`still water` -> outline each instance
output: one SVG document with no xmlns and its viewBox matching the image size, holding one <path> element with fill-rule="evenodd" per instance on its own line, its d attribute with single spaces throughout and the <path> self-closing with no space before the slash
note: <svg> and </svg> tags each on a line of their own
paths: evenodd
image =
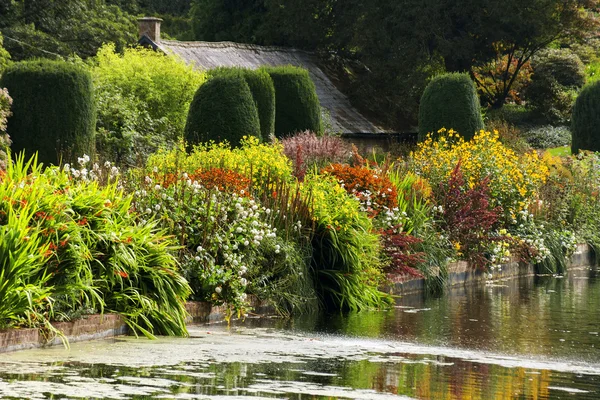
<svg viewBox="0 0 600 400">
<path fill-rule="evenodd" d="M 26 351 L 3 355 L 0 359 L 0 398 L 19 399 L 266 399 L 374 399 L 600 399 L 600 280 L 593 271 L 573 271 L 566 278 L 540 277 L 514 280 L 484 287 L 454 289 L 438 299 L 401 298 L 392 311 L 328 316 L 313 316 L 287 322 L 273 318 L 251 319 L 228 328 L 222 324 L 190 326 L 191 338 L 164 338 L 154 341 L 127 337 L 110 340 L 73 344 L 70 350 L 60 348 Z"/>
</svg>

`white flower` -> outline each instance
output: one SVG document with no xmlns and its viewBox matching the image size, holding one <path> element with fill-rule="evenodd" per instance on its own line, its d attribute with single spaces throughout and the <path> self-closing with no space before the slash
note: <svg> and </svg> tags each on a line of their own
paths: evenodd
<svg viewBox="0 0 600 400">
<path fill-rule="evenodd" d="M 64 165 L 63 170 L 68 173 L 70 170 L 70 165 L 71 164 L 67 163 L 65 164 Z"/>
<path fill-rule="evenodd" d="M 149 208 L 146 208 L 145 212 L 147 213 L 145 214 L 151 214 L 152 212 L 153 211 Z"/>
<path fill-rule="evenodd" d="M 188 174 L 184 172 L 182 176 L 183 179 L 186 180 L 188 179 Z"/>
<path fill-rule="evenodd" d="M 154 189 L 157 191 L 161 190 L 161 186 L 158 184 L 156 184 Z"/>
<path fill-rule="evenodd" d="M 154 208 L 155 208 L 156 211 L 160 211 L 161 207 L 161 206 L 160 204 L 156 204 Z"/>
<path fill-rule="evenodd" d="M 198 256 L 195 256 L 194 259 L 197 263 L 198 262 L 202 259 Z"/>
<path fill-rule="evenodd" d="M 219 286 L 215 288 L 215 292 L 218 294 L 220 294 L 222 292 L 222 288 Z"/>
<path fill-rule="evenodd" d="M 244 243 L 244 246 L 248 246 L 249 245 L 249 241 L 247 239 Z"/>
<path fill-rule="evenodd" d="M 153 172 L 156 173 L 158 172 L 158 167 L 155 166 L 153 169 Z"/>
<path fill-rule="evenodd" d="M 152 179 L 148 176 L 144 176 L 146 177 L 144 179 L 146 184 L 150 184 L 152 183 Z"/>
<path fill-rule="evenodd" d="M 204 249 L 203 248 L 202 246 L 198 246 L 196 250 L 198 251 L 196 252 L 200 252 Z"/>
<path fill-rule="evenodd" d="M 241 277 L 240 282 L 242 286 L 246 286 L 247 284 L 247 282 L 246 278 L 242 278 Z"/>
<path fill-rule="evenodd" d="M 236 230 L 237 233 L 241 233 L 243 232 L 243 228 L 241 227 L 237 227 Z"/>
<path fill-rule="evenodd" d="M 110 161 L 106 161 L 104 164 L 105 169 L 106 168 L 110 168 L 111 167 L 111 163 Z"/>
</svg>

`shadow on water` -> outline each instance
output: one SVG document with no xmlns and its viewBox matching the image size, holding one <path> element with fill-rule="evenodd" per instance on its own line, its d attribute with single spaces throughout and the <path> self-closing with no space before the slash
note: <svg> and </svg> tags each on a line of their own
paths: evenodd
<svg viewBox="0 0 600 400">
<path fill-rule="evenodd" d="M 600 283 L 597 273 L 574 271 L 567 278 L 541 277 L 523 278 L 484 287 L 464 287 L 453 289 L 440 298 L 409 296 L 397 299 L 396 307 L 390 311 L 353 314 L 312 315 L 287 321 L 273 318 L 249 319 L 230 328 L 223 325 L 203 325 L 191 327 L 191 339 L 162 338 L 154 342 L 129 338 L 108 341 L 74 344 L 71 350 L 47 349 L 6 355 L 0 363 L 0 397 L 44 399 L 91 398 L 122 399 L 319 399 L 492 399 L 600 399 Z"/>
</svg>

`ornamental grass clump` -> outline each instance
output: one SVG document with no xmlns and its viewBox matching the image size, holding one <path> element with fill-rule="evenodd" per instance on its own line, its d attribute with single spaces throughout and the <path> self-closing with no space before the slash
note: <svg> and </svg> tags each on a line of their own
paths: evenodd
<svg viewBox="0 0 600 400">
<path fill-rule="evenodd" d="M 310 174 L 303 181 L 302 190 L 305 196 L 311 196 L 313 205 L 312 210 L 313 218 L 316 224 L 312 241 L 313 252 L 311 265 L 317 292 L 322 303 L 326 309 L 337 310 L 341 309 L 360 310 L 385 307 L 389 304 L 389 298 L 377 288 L 383 277 L 379 262 L 380 245 L 378 235 L 374 232 L 372 223 L 365 213 L 361 212 L 359 200 L 354 196 L 350 196 L 338 183 L 334 177 Z"/>
<path fill-rule="evenodd" d="M 99 177 L 96 165 L 88 170 L 89 156 L 80 157 L 81 165 L 76 169 L 67 164 L 61 169 L 54 167 L 44 169 L 35 159 L 25 162 L 22 156 L 15 161 L 9 160 L 7 169 L 0 179 L 0 197 L 11 200 L 0 203 L 0 227 L 8 232 L 12 229 L 21 229 L 21 222 L 26 220 L 27 228 L 23 248 L 28 249 L 32 265 L 27 283 L 49 291 L 48 301 L 36 304 L 35 312 L 46 320 L 56 319 L 67 320 L 78 315 L 97 312 L 112 312 L 121 314 L 134 333 L 152 337 L 156 334 L 183 335 L 187 333 L 185 325 L 185 302 L 189 294 L 189 286 L 180 273 L 173 252 L 173 241 L 152 223 L 142 225 L 136 224 L 136 214 L 132 212 L 132 196 L 125 195 L 114 180 L 102 186 L 90 178 Z M 11 254 L 4 253 L 0 263 L 11 264 Z M 13 212 L 29 218 L 17 221 L 11 216 Z M 36 243 L 36 249 L 29 249 L 29 243 Z M 34 265 L 39 254 L 41 266 Z M 25 325 L 37 325 L 30 321 Z M 43 321 L 38 316 L 36 323 Z"/>
<path fill-rule="evenodd" d="M 294 168 L 294 174 L 297 178 L 302 179 L 308 170 L 314 167 L 319 168 L 323 168 L 332 163 L 344 163 L 351 157 L 351 148 L 343 139 L 337 136 L 319 136 L 313 132 L 305 131 L 292 136 L 285 137 L 281 141 L 286 156 L 292 161 Z"/>
</svg>

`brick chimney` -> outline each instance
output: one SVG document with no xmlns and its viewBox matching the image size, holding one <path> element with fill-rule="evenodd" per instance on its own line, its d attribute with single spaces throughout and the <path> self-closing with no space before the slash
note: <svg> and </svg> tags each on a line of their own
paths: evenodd
<svg viewBox="0 0 600 400">
<path fill-rule="evenodd" d="M 145 35 L 154 42 L 160 42 L 160 32 L 161 34 L 160 25 L 163 20 L 160 18 L 150 17 L 138 18 L 139 34 L 140 38 Z"/>
</svg>

